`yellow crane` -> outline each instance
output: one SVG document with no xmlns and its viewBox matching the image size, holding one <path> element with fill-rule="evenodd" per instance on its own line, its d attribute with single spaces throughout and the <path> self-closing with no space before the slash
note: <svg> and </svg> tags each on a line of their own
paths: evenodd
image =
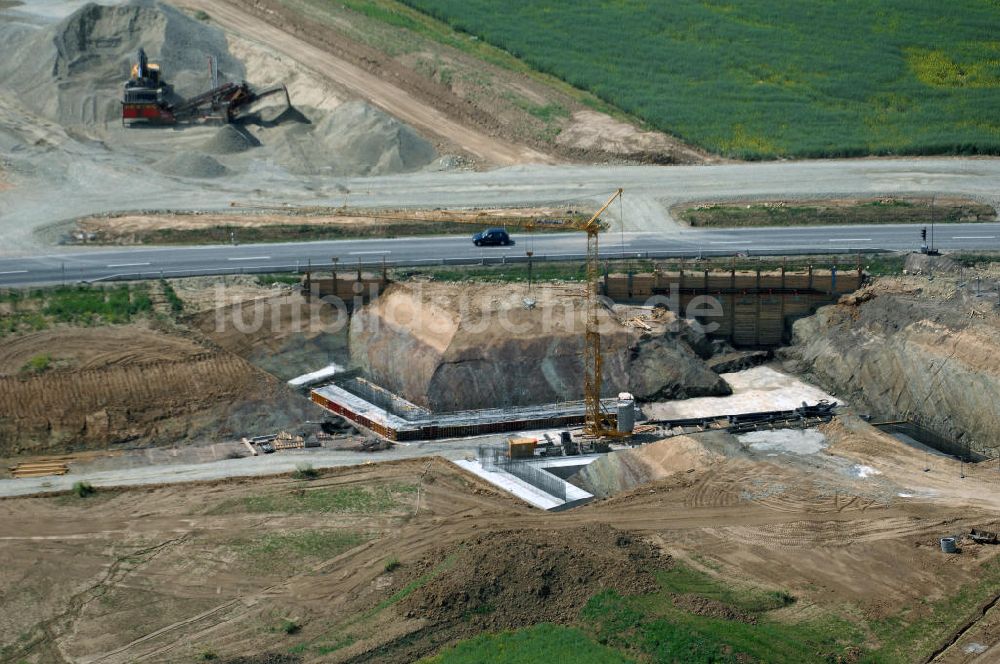
<svg viewBox="0 0 1000 664">
<path fill-rule="evenodd" d="M 599 252 L 599 234 L 604 227 L 599 218 L 623 193 L 623 188 L 618 188 L 597 211 L 586 222 L 576 218 L 560 219 L 559 223 L 548 226 L 584 231 L 587 237 L 586 272 L 586 294 L 584 356 L 584 397 L 586 418 L 585 433 L 597 437 L 620 437 L 614 421 L 603 409 L 601 401 L 602 367 L 601 339 L 599 329 L 599 281 L 600 275 Z M 536 228 L 536 220 L 531 217 L 493 217 L 483 213 L 475 216 L 461 215 L 438 210 L 433 217 L 426 215 L 408 215 L 402 212 L 383 213 L 362 211 L 349 211 L 344 208 L 335 208 L 334 213 L 339 216 L 395 220 L 411 220 L 458 223 L 472 225 L 509 225 L 531 232 Z M 311 207 L 278 207 L 256 206 L 231 203 L 231 207 L 279 210 L 285 209 L 300 212 L 305 211 L 317 213 L 330 212 L 331 208 Z"/>
</svg>

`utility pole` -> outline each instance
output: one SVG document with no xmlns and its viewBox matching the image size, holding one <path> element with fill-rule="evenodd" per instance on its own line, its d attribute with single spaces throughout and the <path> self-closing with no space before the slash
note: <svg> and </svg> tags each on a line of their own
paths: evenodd
<svg viewBox="0 0 1000 664">
<path fill-rule="evenodd" d="M 934 229 L 935 231 L 935 203 L 936 197 L 932 195 L 931 210 L 931 230 L 930 251 L 931 255 L 936 255 Z"/>
</svg>

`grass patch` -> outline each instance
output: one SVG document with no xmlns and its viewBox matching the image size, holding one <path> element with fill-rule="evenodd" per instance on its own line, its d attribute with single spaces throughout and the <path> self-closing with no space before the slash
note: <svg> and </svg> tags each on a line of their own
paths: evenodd
<svg viewBox="0 0 1000 664">
<path fill-rule="evenodd" d="M 387 559 L 384 565 L 384 571 L 389 574 L 399 568 L 401 564 L 399 560 L 394 556 L 392 556 L 388 559 Z"/>
<path fill-rule="evenodd" d="M 794 598 L 782 590 L 768 591 L 750 588 L 738 589 L 720 583 L 706 574 L 682 565 L 676 565 L 670 569 L 659 572 L 657 578 L 661 586 L 666 592 L 676 594 L 693 594 L 715 600 L 749 613 L 760 613 L 784 607 L 794 602 Z"/>
<path fill-rule="evenodd" d="M 879 653 L 882 661 L 894 664 L 924 660 L 935 648 L 943 644 L 958 627 L 979 611 L 981 606 L 997 595 L 1000 587 L 1000 560 L 993 558 L 983 563 L 974 575 L 973 580 L 957 588 L 953 588 L 943 597 L 935 601 L 921 599 L 890 617 L 872 624 L 872 630 L 882 644 Z"/>
<path fill-rule="evenodd" d="M 594 642 L 580 629 L 543 623 L 521 630 L 496 634 L 484 634 L 451 647 L 432 657 L 421 660 L 424 664 L 533 664 L 537 662 L 572 662 L 576 664 L 620 664 L 634 661 L 618 651 Z"/>
<path fill-rule="evenodd" d="M 630 122 L 636 120 L 617 107 L 589 91 L 575 86 L 545 70 L 538 69 L 505 49 L 483 40 L 444 20 L 423 11 L 413 3 L 396 0 L 343 0 L 337 3 L 367 18 L 457 50 L 503 69 L 531 77 L 549 87 L 573 98 L 591 108 Z M 330 0 L 306 0 L 312 5 L 322 10 L 329 10 Z"/>
<path fill-rule="evenodd" d="M 606 662 L 637 661 L 668 664 L 763 662 L 819 662 L 856 661 L 864 636 L 857 628 L 834 616 L 794 625 L 771 619 L 768 612 L 787 605 L 793 599 L 782 591 L 730 587 L 701 572 L 679 565 L 657 574 L 660 591 L 627 598 L 609 590 L 595 595 L 581 611 L 577 626 L 559 627 L 543 624 L 520 630 L 493 635 L 483 635 L 460 643 L 424 661 L 430 663 L 563 661 Z M 740 610 L 753 617 L 755 623 L 698 615 L 676 607 L 673 600 L 676 595 L 697 595 Z"/>
<path fill-rule="evenodd" d="M 352 487 L 340 489 L 303 489 L 280 493 L 254 495 L 223 502 L 210 513 L 217 514 L 238 512 L 255 513 L 353 513 L 370 514 L 387 512 L 402 505 L 401 497 L 416 492 L 416 485 L 384 485 L 372 487 Z"/>
<path fill-rule="evenodd" d="M 45 372 L 51 367 L 52 361 L 51 355 L 47 353 L 42 353 L 32 357 L 24 364 L 20 370 L 22 374 L 39 374 Z"/>
<path fill-rule="evenodd" d="M 228 244 L 233 236 L 239 244 L 380 238 L 445 235 L 470 235 L 491 225 L 487 219 L 481 226 L 467 223 L 425 221 L 362 224 L 278 224 L 250 227 L 219 225 L 206 228 L 187 228 L 183 229 L 153 228 L 128 234 L 129 244 L 176 245 Z M 117 245 L 123 239 L 101 231 L 90 244 Z M 541 224 L 535 229 L 535 233 L 568 232 L 562 229 Z"/>
<path fill-rule="evenodd" d="M 183 313 L 184 305 L 182 301 L 171 284 L 165 280 L 161 280 L 160 283 L 166 302 L 172 314 L 176 317 Z"/>
<path fill-rule="evenodd" d="M 992 111 L 1000 100 L 1000 49 L 994 36 L 1000 25 L 994 2 L 959 0 L 946 6 L 932 0 L 850 0 L 845 3 L 786 3 L 775 0 L 748 0 L 741 2 L 586 3 L 548 0 L 507 6 L 499 13 L 491 0 L 405 0 L 405 4 L 441 21 L 453 31 L 458 47 L 488 58 L 481 47 L 470 48 L 460 36 L 466 32 L 521 60 L 526 66 L 558 78 L 666 132 L 720 154 L 745 159 L 852 156 L 871 154 L 963 154 L 1000 152 L 1000 124 Z M 419 17 L 399 11 L 409 29 L 427 31 Z M 353 1 L 349 6 L 363 12 L 389 3 Z"/>
<path fill-rule="evenodd" d="M 68 287 L 60 287 L 45 291 L 42 312 L 57 322 L 87 325 L 103 322 L 112 324 L 127 323 L 139 314 L 147 313 L 152 310 L 152 302 L 148 294 L 148 287 L 141 284 L 133 286 L 125 285 L 103 288 L 85 285 Z"/>
<path fill-rule="evenodd" d="M 262 286 L 270 286 L 276 283 L 287 285 L 294 285 L 302 283 L 302 276 L 297 274 L 264 274 L 255 276 L 256 283 Z"/>
<path fill-rule="evenodd" d="M 681 587 L 701 590 L 701 596 L 728 597 L 732 591 L 700 579 L 660 579 L 665 588 L 661 592 L 639 597 L 623 597 L 611 591 L 600 593 L 591 600 L 581 613 L 581 620 L 593 629 L 593 638 L 599 643 L 619 648 L 643 660 L 657 663 L 688 662 L 692 663 L 757 661 L 782 662 L 845 661 L 850 652 L 859 648 L 863 638 L 860 632 L 845 621 L 831 617 L 806 623 L 788 624 L 768 619 L 765 611 L 783 602 L 779 597 L 755 597 L 752 603 L 757 620 L 756 624 L 698 615 L 677 608 L 673 605 L 670 584 L 679 581 Z M 741 591 L 736 591 L 736 597 L 746 600 Z"/>
<path fill-rule="evenodd" d="M 151 313 L 153 308 L 147 284 L 124 284 L 112 286 L 85 285 L 23 290 L 10 290 L 0 296 L 0 302 L 8 305 L 0 316 L 0 337 L 43 330 L 54 324 L 65 324 L 85 326 L 127 323 Z"/>
<path fill-rule="evenodd" d="M 251 540 L 239 540 L 232 545 L 244 560 L 261 569 L 279 569 L 291 560 L 321 560 L 334 557 L 366 541 L 368 536 L 360 532 L 339 530 L 310 530 L 290 533 L 270 533 L 255 537 Z"/>
<path fill-rule="evenodd" d="M 296 469 L 292 474 L 293 479 L 305 480 L 313 480 L 320 477 L 320 472 L 307 463 L 300 463 L 296 465 Z"/>
<path fill-rule="evenodd" d="M 939 204 L 932 206 L 929 201 L 916 202 L 893 199 L 863 202 L 853 205 L 791 205 L 768 203 L 745 205 L 705 205 L 684 209 L 679 215 L 682 220 L 695 227 L 726 228 L 784 226 L 902 224 L 956 223 L 971 221 L 989 222 L 996 220 L 996 210 L 990 206 L 973 202 L 957 204 Z"/>
<path fill-rule="evenodd" d="M 297 621 L 285 619 L 282 623 L 280 629 L 287 635 L 293 635 L 301 631 L 301 625 Z"/>
<path fill-rule="evenodd" d="M 88 482 L 84 481 L 78 481 L 73 484 L 72 489 L 73 494 L 80 498 L 85 498 L 91 496 L 96 493 L 96 489 Z"/>
</svg>

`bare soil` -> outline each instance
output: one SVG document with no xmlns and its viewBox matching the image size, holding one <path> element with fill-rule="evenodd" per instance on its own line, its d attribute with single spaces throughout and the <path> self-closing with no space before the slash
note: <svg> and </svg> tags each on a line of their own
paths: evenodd
<svg viewBox="0 0 1000 664">
<path fill-rule="evenodd" d="M 896 223 L 910 223 L 987 222 L 997 220 L 997 211 L 993 206 L 965 198 L 941 196 L 932 198 L 923 197 L 839 198 L 787 201 L 781 200 L 735 200 L 686 203 L 672 207 L 671 213 L 674 218 L 696 227 L 736 227 L 793 225 L 797 226 Z"/>
<path fill-rule="evenodd" d="M 333 5 L 296 0 L 258 0 L 250 6 L 219 0 L 188 0 L 187 6 L 202 9 L 226 28 L 258 39 L 302 62 L 316 62 L 319 57 L 325 66 L 317 69 L 353 94 L 367 99 L 429 136 L 435 136 L 442 152 L 457 148 L 480 166 L 532 162 L 625 160 L 634 163 L 701 163 L 710 159 L 708 155 L 662 133 L 639 130 L 635 125 L 588 108 L 562 82 L 507 69 L 413 32 L 381 23 Z"/>
<path fill-rule="evenodd" d="M 566 208 L 541 207 L 508 209 L 490 208 L 471 210 L 391 210 L 364 212 L 332 208 L 312 208 L 282 212 L 269 208 L 250 208 L 236 205 L 233 212 L 222 213 L 166 212 L 136 212 L 93 215 L 78 219 L 71 236 L 81 243 L 123 245 L 172 242 L 228 241 L 230 231 L 246 242 L 248 229 L 263 239 L 279 238 L 291 228 L 298 233 L 297 239 L 306 240 L 325 235 L 341 238 L 465 232 L 472 226 L 486 227 L 492 225 L 536 223 L 545 231 L 557 221 L 567 220 L 584 213 L 573 209 L 569 215 Z"/>
<path fill-rule="evenodd" d="M 64 453 L 85 450 L 108 450 L 192 441 L 222 442 L 298 426 L 319 414 L 305 397 L 294 392 L 268 370 L 285 379 L 326 364 L 342 348 L 344 335 L 337 336 L 328 316 L 324 317 L 303 302 L 298 310 L 287 309 L 287 320 L 268 315 L 269 346 L 254 353 L 248 332 L 265 327 L 253 318 L 241 319 L 238 332 L 232 314 L 241 311 L 236 303 L 285 292 L 277 298 L 288 304 L 288 291 L 276 291 L 249 278 L 240 278 L 227 285 L 216 280 L 196 279 L 176 283 L 176 291 L 191 313 L 178 324 L 165 318 L 142 317 L 129 324 L 84 326 L 60 324 L 41 331 L 8 335 L 0 351 L 0 457 Z M 247 342 L 243 346 L 216 344 L 209 333 L 219 329 Z M 164 308 L 158 285 L 151 290 L 155 307 Z"/>
<path fill-rule="evenodd" d="M 941 555 L 936 538 L 978 526 L 997 530 L 998 476 L 996 468 L 967 470 L 960 480 L 958 462 L 916 451 L 849 418 L 823 429 L 831 444 L 815 461 L 788 463 L 762 458 L 729 458 L 644 485 L 624 494 L 560 514 L 535 511 L 442 460 L 428 459 L 361 466 L 328 472 L 312 482 L 280 477 L 100 492 L 91 498 L 43 497 L 0 500 L 0 553 L 7 562 L 0 574 L 0 597 L 7 608 L 0 621 L 4 657 L 31 661 L 188 662 L 209 651 L 225 658 L 294 651 L 304 661 L 413 661 L 459 639 L 490 629 L 573 620 L 589 595 L 608 587 L 627 594 L 651 589 L 650 572 L 680 562 L 727 582 L 790 592 L 798 601 L 774 614 L 774 619 L 795 621 L 835 615 L 861 626 L 896 616 L 905 624 L 926 619 L 933 625 L 912 646 L 913 659 L 947 641 L 976 607 L 961 607 L 955 615 L 935 616 L 929 607 L 977 579 L 980 568 L 996 558 L 998 548 L 963 542 L 960 556 Z M 311 511 L 309 496 L 328 490 L 394 496 L 390 501 Z M 285 543 L 316 535 L 363 534 L 363 540 L 338 553 L 325 554 Z M 680 610 L 745 622 L 748 617 L 725 606 L 681 595 L 673 599 Z M 832 463 L 869 463 L 882 474 L 868 479 L 829 472 Z M 976 657 L 951 648 L 948 662 L 968 662 Z M 976 638 L 993 639 L 987 620 Z M 289 635 L 280 626 L 290 620 L 300 629 Z M 252 542 L 268 542 L 277 547 L 260 552 Z"/>
</svg>

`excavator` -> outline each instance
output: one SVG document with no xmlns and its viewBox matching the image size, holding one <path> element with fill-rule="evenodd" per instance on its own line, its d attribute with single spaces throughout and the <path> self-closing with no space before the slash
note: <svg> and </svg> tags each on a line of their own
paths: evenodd
<svg viewBox="0 0 1000 664">
<path fill-rule="evenodd" d="M 131 78 L 125 82 L 122 100 L 122 121 L 124 126 L 149 125 L 171 125 L 218 120 L 231 122 L 260 100 L 283 92 L 287 106 L 292 107 L 286 86 L 281 84 L 261 90 L 256 90 L 244 81 L 239 83 L 227 82 L 219 85 L 217 64 L 214 58 L 209 58 L 212 81 L 212 89 L 185 100 L 175 100 L 170 85 L 164 81 L 158 64 L 149 62 L 144 49 L 140 48 L 131 70 Z"/>
</svg>

